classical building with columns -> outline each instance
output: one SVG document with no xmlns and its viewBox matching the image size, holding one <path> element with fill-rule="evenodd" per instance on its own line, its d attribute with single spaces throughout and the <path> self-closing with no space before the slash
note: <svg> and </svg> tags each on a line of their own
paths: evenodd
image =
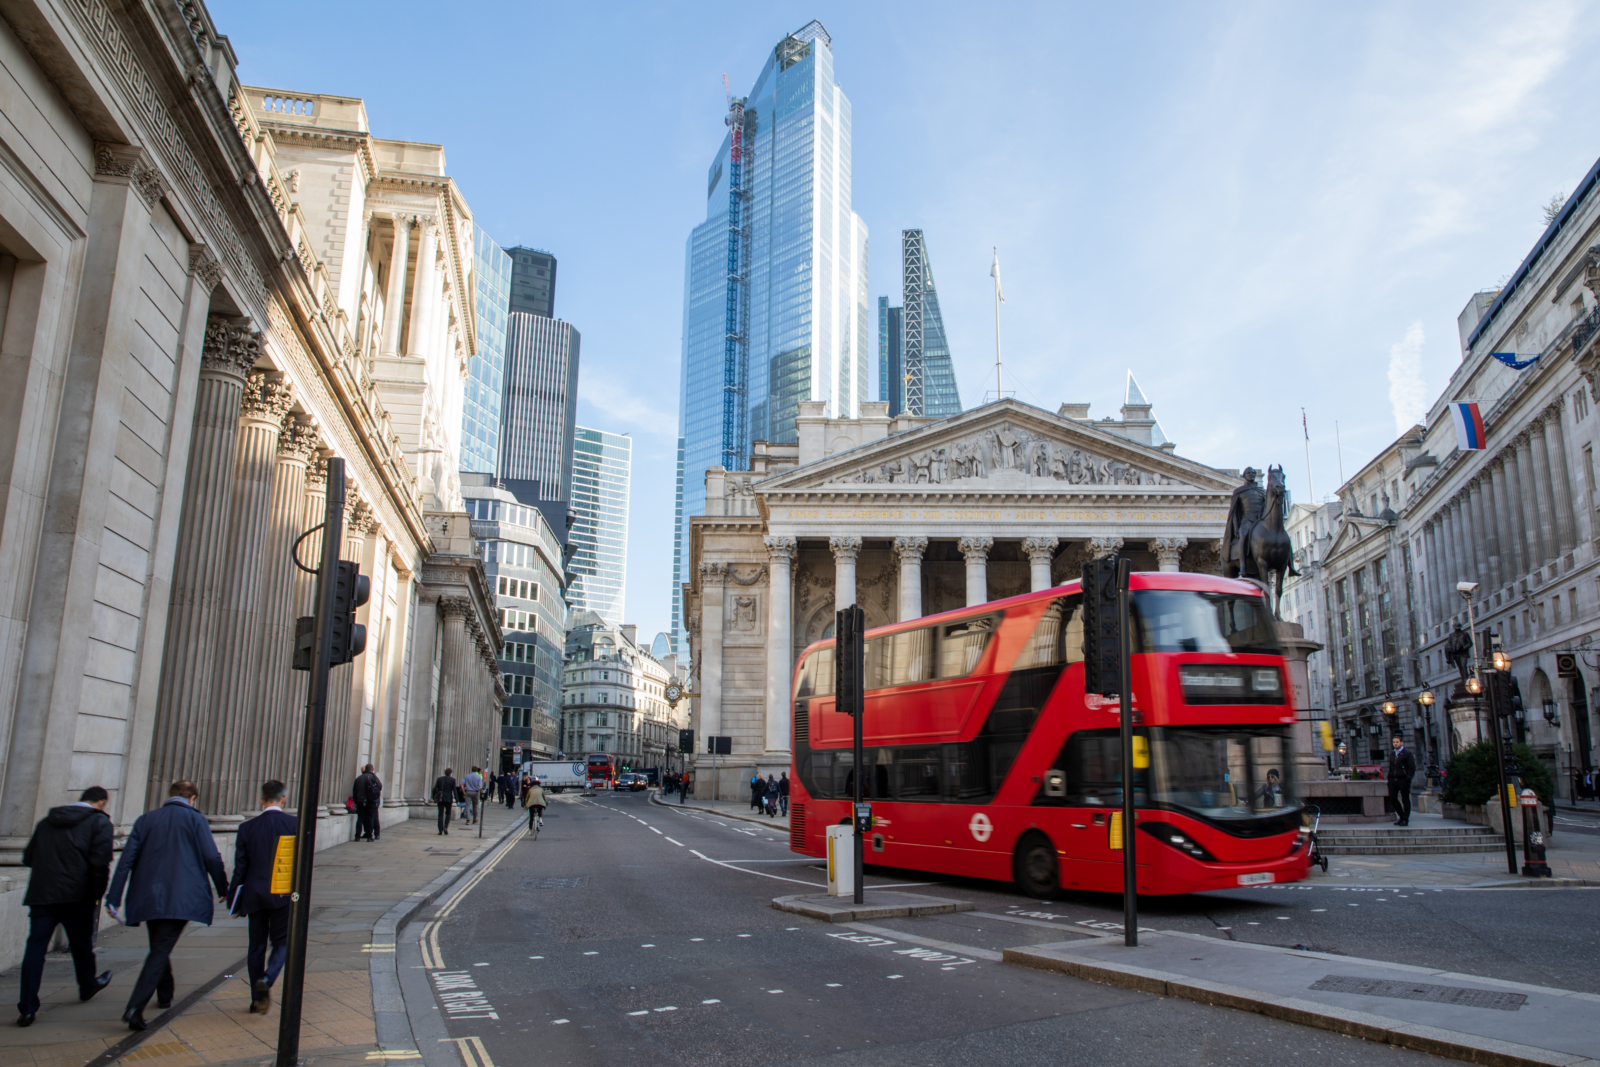
<svg viewBox="0 0 1600 1067">
<path fill-rule="evenodd" d="M 887 415 L 887 402 L 865 402 L 858 419 L 829 419 L 825 403 L 801 403 L 797 445 L 757 442 L 745 472 L 712 467 L 706 477 L 706 514 L 691 517 L 689 575 L 682 592 L 691 649 L 698 795 L 711 795 L 711 758 L 703 754 L 707 736 L 731 736 L 733 755 L 720 760 L 719 795 L 738 795 L 753 766 L 764 774 L 788 769 L 790 758 L 790 685 L 793 666 L 805 646 L 830 634 L 836 609 L 858 602 L 872 627 L 1051 587 L 1079 576 L 1084 560 L 1115 552 L 1131 557 L 1137 569 L 1216 571 L 1217 543 L 1238 474 L 1179 457 L 1170 442 L 1154 443 L 1156 424 L 1147 401 L 1132 392 L 1118 419 L 1092 420 L 1086 404 L 1065 404 L 1054 413 L 1009 398 L 942 419 Z"/>
<path fill-rule="evenodd" d="M 307 676 L 289 669 L 296 616 L 311 613 L 312 581 L 290 561 L 291 545 L 324 517 L 327 460 L 343 459 L 348 483 L 342 552 L 372 580 L 366 653 L 332 673 L 322 791 L 335 816 L 324 840 L 346 835 L 343 803 L 360 765 L 372 762 L 385 782 L 386 820 L 405 818 L 444 763 L 473 763 L 498 738 L 500 630 L 456 476 L 463 367 L 475 341 L 466 272 L 473 226 L 437 147 L 370 138 L 359 101 L 247 89 L 236 79 L 234 51 L 196 0 L 123 5 L 93 0 L 17 0 L 0 20 L 0 56 L 8 86 L 0 155 L 0 455 L 6 492 L 0 499 L 0 863 L 13 863 L 38 818 L 91 784 L 107 787 L 119 833 L 181 778 L 195 781 L 222 848 L 265 777 L 296 783 Z M 19 893 L 0 893 L 0 967 L 9 955 Z M 314 537 L 299 552 L 315 563 Z"/>
</svg>

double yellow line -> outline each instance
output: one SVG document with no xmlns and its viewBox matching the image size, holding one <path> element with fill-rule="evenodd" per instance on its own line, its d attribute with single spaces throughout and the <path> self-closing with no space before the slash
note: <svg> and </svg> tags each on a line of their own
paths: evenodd
<svg viewBox="0 0 1600 1067">
<path fill-rule="evenodd" d="M 495 853 L 492 859 L 471 876 L 465 884 L 442 909 L 437 912 L 432 921 L 425 923 L 418 939 L 424 968 L 432 970 L 441 969 L 445 967 L 438 941 L 439 928 L 466 896 L 492 871 L 516 843 L 528 832 L 526 827 L 522 827 L 512 835 Z M 463 1056 L 468 1055 L 463 1047 Z M 488 1063 L 486 1054 L 483 1059 Z"/>
</svg>

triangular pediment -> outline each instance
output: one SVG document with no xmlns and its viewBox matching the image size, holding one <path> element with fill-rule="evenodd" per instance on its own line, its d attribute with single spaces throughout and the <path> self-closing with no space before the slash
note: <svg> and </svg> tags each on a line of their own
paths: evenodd
<svg viewBox="0 0 1600 1067">
<path fill-rule="evenodd" d="M 1231 492 L 1238 480 L 1212 468 L 1176 456 L 1164 450 L 1130 441 L 1113 433 L 1012 400 L 990 404 L 806 464 L 755 484 L 756 492 L 789 492 L 808 489 L 833 490 L 873 487 L 871 491 L 906 491 L 1005 492 L 1059 492 L 1171 487 L 1184 491 Z"/>
<path fill-rule="evenodd" d="M 1386 520 L 1358 515 L 1344 517 L 1329 547 L 1325 559 L 1330 562 L 1345 552 L 1350 550 L 1375 534 L 1386 532 L 1392 524 Z"/>
</svg>

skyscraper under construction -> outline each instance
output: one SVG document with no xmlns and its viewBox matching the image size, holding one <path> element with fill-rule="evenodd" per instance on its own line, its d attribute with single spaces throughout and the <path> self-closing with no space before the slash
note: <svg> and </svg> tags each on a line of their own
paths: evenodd
<svg viewBox="0 0 1600 1067">
<path fill-rule="evenodd" d="M 889 401 L 891 416 L 904 412 L 931 417 L 944 417 L 961 412 L 962 407 L 923 232 L 919 229 L 902 230 L 903 306 L 890 308 L 887 297 L 878 298 L 879 351 L 879 401 Z"/>
</svg>

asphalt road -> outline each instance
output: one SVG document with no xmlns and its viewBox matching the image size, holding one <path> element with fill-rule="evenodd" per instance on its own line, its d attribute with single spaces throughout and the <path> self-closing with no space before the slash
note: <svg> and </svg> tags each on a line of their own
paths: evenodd
<svg viewBox="0 0 1600 1067">
<path fill-rule="evenodd" d="M 1428 1061 L 1425 1055 L 1235 1012 L 1003 965 L 991 957 L 999 948 L 1062 939 L 1077 921 L 1104 922 L 1115 901 L 1065 902 L 1048 908 L 982 882 L 946 884 L 934 891 L 977 901 L 979 912 L 885 923 L 872 932 L 808 920 L 771 908 L 771 898 L 824 883 L 814 861 L 792 855 L 780 830 L 650 805 L 643 794 L 558 799 L 538 840 L 519 841 L 430 929 L 438 950 L 422 956 L 429 984 L 409 979 L 408 1012 L 437 1011 L 471 1065 L 660 1063 L 744 1067 L 819 1061 L 859 1064 L 1176 1064 L 1404 1064 Z M 1307 903 L 1283 898 L 1196 899 L 1211 914 L 1233 915 Z M 925 881 L 899 872 L 873 872 L 869 885 Z M 927 953 L 929 940 L 947 947 Z"/>
</svg>

